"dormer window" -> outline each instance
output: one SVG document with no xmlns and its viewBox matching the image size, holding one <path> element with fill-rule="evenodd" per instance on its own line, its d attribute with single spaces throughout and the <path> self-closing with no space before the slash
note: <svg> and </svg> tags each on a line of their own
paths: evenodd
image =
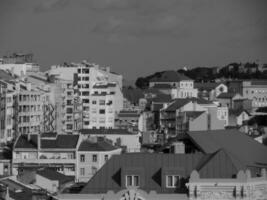
<svg viewBox="0 0 267 200">
<path fill-rule="evenodd" d="M 137 187 L 135 186 L 140 186 L 140 179 L 138 178 L 141 178 L 137 175 L 126 175 L 126 187 L 134 186 Z"/>
<path fill-rule="evenodd" d="M 180 177 L 179 175 L 167 175 L 166 178 L 166 187 L 169 188 L 175 188 L 179 187 Z"/>
</svg>

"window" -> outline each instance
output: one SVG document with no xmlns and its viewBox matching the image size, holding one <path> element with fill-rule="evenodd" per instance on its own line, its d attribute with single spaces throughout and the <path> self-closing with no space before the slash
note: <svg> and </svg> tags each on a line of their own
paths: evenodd
<svg viewBox="0 0 267 200">
<path fill-rule="evenodd" d="M 177 175 L 167 175 L 166 178 L 166 187 L 168 188 L 172 188 L 179 187 L 179 178 L 181 178 Z"/>
<path fill-rule="evenodd" d="M 83 103 L 89 103 L 89 99 L 83 99 Z"/>
<path fill-rule="evenodd" d="M 72 105 L 72 100 L 67 100 L 67 105 Z"/>
<path fill-rule="evenodd" d="M 108 155 L 105 155 L 104 158 L 105 161 L 109 160 L 108 159 Z"/>
<path fill-rule="evenodd" d="M 92 101 L 92 104 L 96 104 L 97 103 L 94 99 L 94 101 Z"/>
<path fill-rule="evenodd" d="M 97 172 L 97 168 L 96 167 L 92 167 L 92 173 L 93 175 Z"/>
<path fill-rule="evenodd" d="M 80 168 L 80 175 L 83 176 L 85 175 L 85 168 Z"/>
<path fill-rule="evenodd" d="M 105 100 L 99 100 L 99 105 L 105 105 Z"/>
<path fill-rule="evenodd" d="M 126 175 L 126 187 L 131 186 L 140 186 L 139 176 L 137 175 Z"/>
<path fill-rule="evenodd" d="M 85 155 L 83 154 L 81 155 L 80 156 L 80 162 L 85 162 Z"/>
<path fill-rule="evenodd" d="M 97 155 L 95 154 L 93 154 L 92 160 L 93 162 L 97 162 Z"/>
<path fill-rule="evenodd" d="M 99 112 L 99 114 L 105 114 L 105 109 L 100 109 Z"/>
</svg>

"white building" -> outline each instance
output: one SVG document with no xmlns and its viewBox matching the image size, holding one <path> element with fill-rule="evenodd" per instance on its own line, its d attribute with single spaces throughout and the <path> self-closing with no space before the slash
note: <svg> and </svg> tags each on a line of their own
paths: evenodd
<svg viewBox="0 0 267 200">
<path fill-rule="evenodd" d="M 80 93 L 80 97 L 83 103 L 83 128 L 114 128 L 115 114 L 116 113 L 123 109 L 122 81 L 122 76 L 115 74 L 111 72 L 109 67 L 105 68 L 101 68 L 97 65 L 84 62 L 78 66 L 78 89 Z"/>
<path fill-rule="evenodd" d="M 155 87 L 158 85 L 167 84 L 171 86 L 171 94 L 173 99 L 176 98 L 184 98 L 197 97 L 198 92 L 197 89 L 194 88 L 194 80 L 193 80 L 186 76 L 175 71 L 167 71 L 163 73 L 160 76 L 152 78 L 149 83 L 149 87 Z"/>
<path fill-rule="evenodd" d="M 84 139 L 86 140 L 82 141 L 78 149 L 77 156 L 77 166 L 76 177 L 76 181 L 81 182 L 87 182 L 113 155 L 121 154 L 121 148 L 116 147 L 111 144 L 110 142 L 103 138 L 91 137 L 93 138 Z"/>
<path fill-rule="evenodd" d="M 51 133 L 44 133 L 42 134 L 23 134 L 18 137 L 15 142 L 14 146 L 12 159 L 13 167 L 13 175 L 17 175 L 18 171 L 20 167 L 51 167 L 56 168 L 57 171 L 66 175 L 75 176 L 76 164 L 76 155 L 77 149 L 81 141 L 79 135 L 70 135 Z"/>
</svg>

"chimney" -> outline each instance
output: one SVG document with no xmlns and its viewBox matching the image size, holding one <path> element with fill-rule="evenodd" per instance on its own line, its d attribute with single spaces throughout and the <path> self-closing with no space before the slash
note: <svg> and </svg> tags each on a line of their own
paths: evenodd
<svg viewBox="0 0 267 200">
<path fill-rule="evenodd" d="M 97 143 L 98 142 L 98 138 L 95 136 L 90 136 L 92 137 L 88 137 L 88 141 L 90 141 L 92 143 Z"/>
<path fill-rule="evenodd" d="M 185 152 L 185 146 L 183 142 L 176 142 L 174 143 L 173 143 L 171 148 L 173 153 L 176 154 L 184 154 Z"/>
</svg>

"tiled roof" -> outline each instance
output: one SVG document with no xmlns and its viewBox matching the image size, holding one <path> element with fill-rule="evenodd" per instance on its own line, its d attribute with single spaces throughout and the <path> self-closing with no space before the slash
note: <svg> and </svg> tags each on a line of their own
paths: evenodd
<svg viewBox="0 0 267 200">
<path fill-rule="evenodd" d="M 236 94 L 237 93 L 232 93 L 228 92 L 228 93 L 225 92 L 220 94 L 216 97 L 218 98 L 225 99 L 232 99 Z"/>
<path fill-rule="evenodd" d="M 236 130 L 218 130 L 214 131 L 195 131 L 187 133 L 191 139 L 192 139 L 193 143 L 197 145 L 203 152 L 208 154 L 213 153 L 221 149 L 225 150 L 240 162 L 247 166 L 261 166 L 267 167 L 267 147 L 257 142 L 247 135 Z"/>
<path fill-rule="evenodd" d="M 147 191 L 155 190 L 158 193 L 174 193 L 174 190 L 166 188 L 163 184 L 162 175 L 166 173 L 169 169 L 173 173 L 179 173 L 180 176 L 184 177 L 188 177 L 192 171 L 197 165 L 203 155 L 201 154 L 169 154 L 147 153 L 125 153 L 127 154 L 114 155 L 98 172 L 87 184 L 80 193 L 88 194 L 91 193 L 105 193 L 109 190 L 113 190 L 115 193 L 125 188 L 125 183 L 123 183 L 125 179 L 125 175 L 128 173 L 140 175 L 142 185 L 141 183 L 140 189 Z"/>
<path fill-rule="evenodd" d="M 173 102 L 166 108 L 163 110 L 168 112 L 171 111 L 175 111 L 180 108 L 184 106 L 185 105 L 191 101 L 188 99 L 177 99 Z"/>
<path fill-rule="evenodd" d="M 110 151 L 118 149 L 109 142 L 103 139 L 101 140 L 99 140 L 95 142 L 89 141 L 91 140 L 86 140 L 81 143 L 78 150 L 81 151 Z"/>
<path fill-rule="evenodd" d="M 147 192 L 154 190 L 158 193 L 186 193 L 182 188 L 166 188 L 165 177 L 167 175 L 174 175 L 176 174 L 180 176 L 181 180 L 187 180 L 193 170 L 197 170 L 199 173 L 201 178 L 232 178 L 232 176 L 237 174 L 240 168 L 244 169 L 242 165 L 238 161 L 234 160 L 230 154 L 225 149 L 221 149 L 210 154 L 195 153 L 193 154 L 169 154 L 147 153 L 135 153 L 116 155 L 111 158 L 86 185 L 81 192 L 82 194 L 99 193 L 105 193 L 109 190 L 116 192 L 126 188 L 125 185 L 125 176 L 130 174 L 139 175 L 140 177 L 140 186 L 139 188 Z M 186 182 L 180 183 L 182 185 Z"/>
<path fill-rule="evenodd" d="M 121 135 L 135 135 L 138 133 L 134 133 L 127 131 L 129 130 L 123 129 L 81 129 L 80 132 L 81 134 L 88 135 L 86 134 L 92 135 L 96 135 L 98 134 L 103 135 L 101 134 L 108 135 L 118 135 L 116 134 Z"/>
<path fill-rule="evenodd" d="M 185 80 L 191 80 L 190 78 L 186 76 L 175 71 L 167 71 L 163 72 L 159 77 L 154 77 L 149 81 L 152 82 L 179 82 Z"/>
<path fill-rule="evenodd" d="M 169 84 L 156 84 L 152 87 L 154 88 L 161 89 L 169 89 L 174 88 Z"/>
<path fill-rule="evenodd" d="M 60 185 L 65 184 L 65 183 L 74 181 L 74 176 L 67 176 L 54 170 L 47 168 L 43 168 L 45 169 L 40 169 L 36 171 L 37 174 L 46 178 L 50 180 L 55 180 L 59 181 L 59 183 Z"/>
<path fill-rule="evenodd" d="M 14 77 L 12 77 L 9 73 L 5 71 L 0 69 L 0 79 L 3 80 L 7 81 L 10 80 L 14 79 Z"/>
<path fill-rule="evenodd" d="M 194 87 L 201 91 L 206 90 L 206 91 L 210 91 L 214 89 L 219 85 L 222 83 L 208 82 L 206 83 L 194 83 Z"/>
<path fill-rule="evenodd" d="M 231 115 L 238 116 L 244 112 L 248 114 L 250 117 L 250 114 L 247 110 L 241 109 L 234 110 L 230 109 L 229 111 L 229 115 Z"/>
<path fill-rule="evenodd" d="M 154 102 L 160 102 L 164 103 L 172 101 L 171 95 L 163 94 L 157 94 L 156 97 L 155 97 L 151 99 L 153 103 Z"/>
<path fill-rule="evenodd" d="M 76 148 L 77 142 L 78 144 L 79 135 L 66 135 L 60 134 L 54 139 L 47 139 L 41 138 L 41 148 L 44 149 L 71 149 Z M 37 149 L 37 134 L 31 134 L 29 140 L 27 135 L 22 135 L 20 136 L 15 144 L 15 148 Z"/>
<path fill-rule="evenodd" d="M 192 118 L 194 119 L 198 117 L 205 112 L 203 111 L 186 111 L 183 113 L 185 113 L 187 117 Z"/>
</svg>

